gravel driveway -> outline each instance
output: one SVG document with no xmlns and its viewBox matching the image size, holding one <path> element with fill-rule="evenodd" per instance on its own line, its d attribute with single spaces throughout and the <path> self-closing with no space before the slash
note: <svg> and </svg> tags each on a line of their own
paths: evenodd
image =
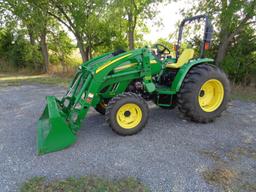
<svg viewBox="0 0 256 192">
<path fill-rule="evenodd" d="M 128 137 L 121 137 L 112 132 L 105 122 L 103 116 L 91 109 L 78 135 L 78 140 L 76 144 L 65 150 L 41 156 L 36 156 L 36 123 L 44 107 L 46 95 L 55 95 L 60 96 L 65 92 L 64 88 L 45 85 L 23 85 L 23 86 L 0 88 L 0 191 L 6 192 L 18 190 L 22 182 L 34 176 L 46 176 L 50 179 L 63 178 L 71 176 L 96 175 L 114 179 L 129 176 L 134 176 L 150 187 L 154 191 L 176 191 L 181 192 L 186 191 L 222 191 L 219 187 L 207 183 L 202 176 L 202 172 L 214 166 L 216 162 L 202 151 L 216 151 L 225 160 L 225 153 L 237 147 L 249 147 L 254 150 L 256 146 L 256 104 L 239 101 L 233 101 L 228 109 L 221 118 L 210 124 L 197 124 L 184 120 L 176 109 L 172 111 L 161 109 L 150 103 L 151 112 L 149 122 L 143 131 L 136 135 Z M 256 182 L 256 169 L 256 162 L 253 156 L 243 155 L 240 160 L 234 160 L 226 159 L 231 167 L 239 172 L 246 171 L 250 173 L 252 177 L 246 177 L 247 181 Z"/>
</svg>

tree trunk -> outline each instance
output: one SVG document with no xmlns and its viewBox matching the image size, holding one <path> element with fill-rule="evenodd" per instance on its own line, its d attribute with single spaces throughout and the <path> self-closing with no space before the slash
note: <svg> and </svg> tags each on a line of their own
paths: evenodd
<svg viewBox="0 0 256 192">
<path fill-rule="evenodd" d="M 63 52 L 61 52 L 61 54 L 59 58 L 60 58 L 60 62 L 62 67 L 62 72 L 63 74 L 67 72 L 67 70 L 65 60 L 65 56 Z"/>
<path fill-rule="evenodd" d="M 85 50 L 82 38 L 81 39 L 80 35 L 76 35 L 77 45 L 79 49 L 83 62 L 89 61 L 88 60 L 88 58 L 86 56 L 86 50 Z"/>
<path fill-rule="evenodd" d="M 33 32 L 29 29 L 28 28 L 29 41 L 30 39 L 30 44 L 34 46 L 35 44 L 35 40 Z"/>
<path fill-rule="evenodd" d="M 86 51 L 84 49 L 83 43 L 81 42 L 77 42 L 77 45 L 79 49 L 83 62 L 89 61 L 88 60 L 86 56 Z"/>
<path fill-rule="evenodd" d="M 129 50 L 133 50 L 134 48 L 134 31 L 133 30 L 129 30 L 128 35 L 129 49 Z"/>
<path fill-rule="evenodd" d="M 127 37 L 128 35 L 129 50 L 133 50 L 134 48 L 134 32 L 135 28 L 133 26 L 133 22 L 132 15 L 130 12 L 128 15 L 128 32 Z"/>
<path fill-rule="evenodd" d="M 221 27 L 220 36 L 220 43 L 218 48 L 217 53 L 215 60 L 216 65 L 219 66 L 222 62 L 224 59 L 228 49 L 230 39 L 229 37 L 230 35 L 225 28 L 225 26 L 223 26 Z"/>
<path fill-rule="evenodd" d="M 221 43 L 220 43 L 217 54 L 216 59 L 215 61 L 217 66 L 219 66 L 222 62 L 224 59 L 226 55 L 229 43 L 226 39 L 225 42 Z"/>
<path fill-rule="evenodd" d="M 91 60 L 93 58 L 92 51 L 92 47 L 90 47 L 90 51 L 89 56 Z"/>
<path fill-rule="evenodd" d="M 46 41 L 46 31 L 44 30 L 40 35 L 40 41 L 41 51 L 43 58 L 44 63 L 43 70 L 44 72 L 48 72 L 49 63 L 49 59 L 48 48 Z"/>
<path fill-rule="evenodd" d="M 91 59 L 91 50 L 90 46 L 87 46 L 86 49 L 85 54 L 86 52 L 86 57 L 87 61 Z"/>
<path fill-rule="evenodd" d="M 33 47 L 33 52 L 34 54 L 37 50 L 35 48 L 36 43 L 35 40 L 35 35 L 31 29 L 31 27 L 26 27 L 28 28 L 28 32 L 30 43 Z M 40 68 L 39 64 L 34 60 L 36 59 L 33 59 L 32 63 L 33 61 L 34 70 L 37 71 L 42 70 L 38 68 Z"/>
</svg>

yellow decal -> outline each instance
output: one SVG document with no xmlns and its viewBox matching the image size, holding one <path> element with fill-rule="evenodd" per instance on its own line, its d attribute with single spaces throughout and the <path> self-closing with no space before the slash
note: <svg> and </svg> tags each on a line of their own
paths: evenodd
<svg viewBox="0 0 256 192">
<path fill-rule="evenodd" d="M 126 69 L 130 67 L 132 67 L 138 64 L 136 63 L 133 63 L 125 65 L 115 68 L 115 71 L 118 71 Z"/>
<path fill-rule="evenodd" d="M 151 59 L 150 64 L 157 64 L 157 61 L 156 60 L 152 60 Z"/>
<path fill-rule="evenodd" d="M 107 67 L 116 62 L 131 55 L 133 54 L 131 53 L 126 55 L 125 55 L 116 59 L 105 64 L 99 67 L 96 71 L 96 73 L 98 73 Z"/>
</svg>

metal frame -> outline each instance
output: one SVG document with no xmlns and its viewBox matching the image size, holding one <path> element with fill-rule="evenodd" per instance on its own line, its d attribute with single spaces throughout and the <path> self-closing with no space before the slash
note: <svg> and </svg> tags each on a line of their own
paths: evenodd
<svg viewBox="0 0 256 192">
<path fill-rule="evenodd" d="M 205 21 L 204 34 L 203 40 L 200 47 L 200 56 L 198 57 L 202 58 L 204 57 L 205 47 L 205 43 L 209 43 L 210 44 L 212 36 L 213 28 L 213 27 L 209 18 L 207 15 L 199 15 L 197 16 L 186 18 L 181 22 L 179 29 L 178 39 L 176 47 L 176 58 L 177 60 L 180 54 L 180 50 L 182 37 L 183 35 L 183 31 L 185 24 L 190 23 L 193 21 L 199 21 L 202 19 L 206 20 Z"/>
</svg>

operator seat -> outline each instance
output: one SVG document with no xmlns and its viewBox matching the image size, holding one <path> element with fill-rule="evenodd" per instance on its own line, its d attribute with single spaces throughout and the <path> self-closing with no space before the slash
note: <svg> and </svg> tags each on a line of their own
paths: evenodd
<svg viewBox="0 0 256 192">
<path fill-rule="evenodd" d="M 193 58 L 194 56 L 194 50 L 192 49 L 185 49 L 179 57 L 176 63 L 170 63 L 166 64 L 166 68 L 168 68 L 177 69 L 181 67 L 185 64 L 189 62 L 189 60 Z"/>
</svg>

